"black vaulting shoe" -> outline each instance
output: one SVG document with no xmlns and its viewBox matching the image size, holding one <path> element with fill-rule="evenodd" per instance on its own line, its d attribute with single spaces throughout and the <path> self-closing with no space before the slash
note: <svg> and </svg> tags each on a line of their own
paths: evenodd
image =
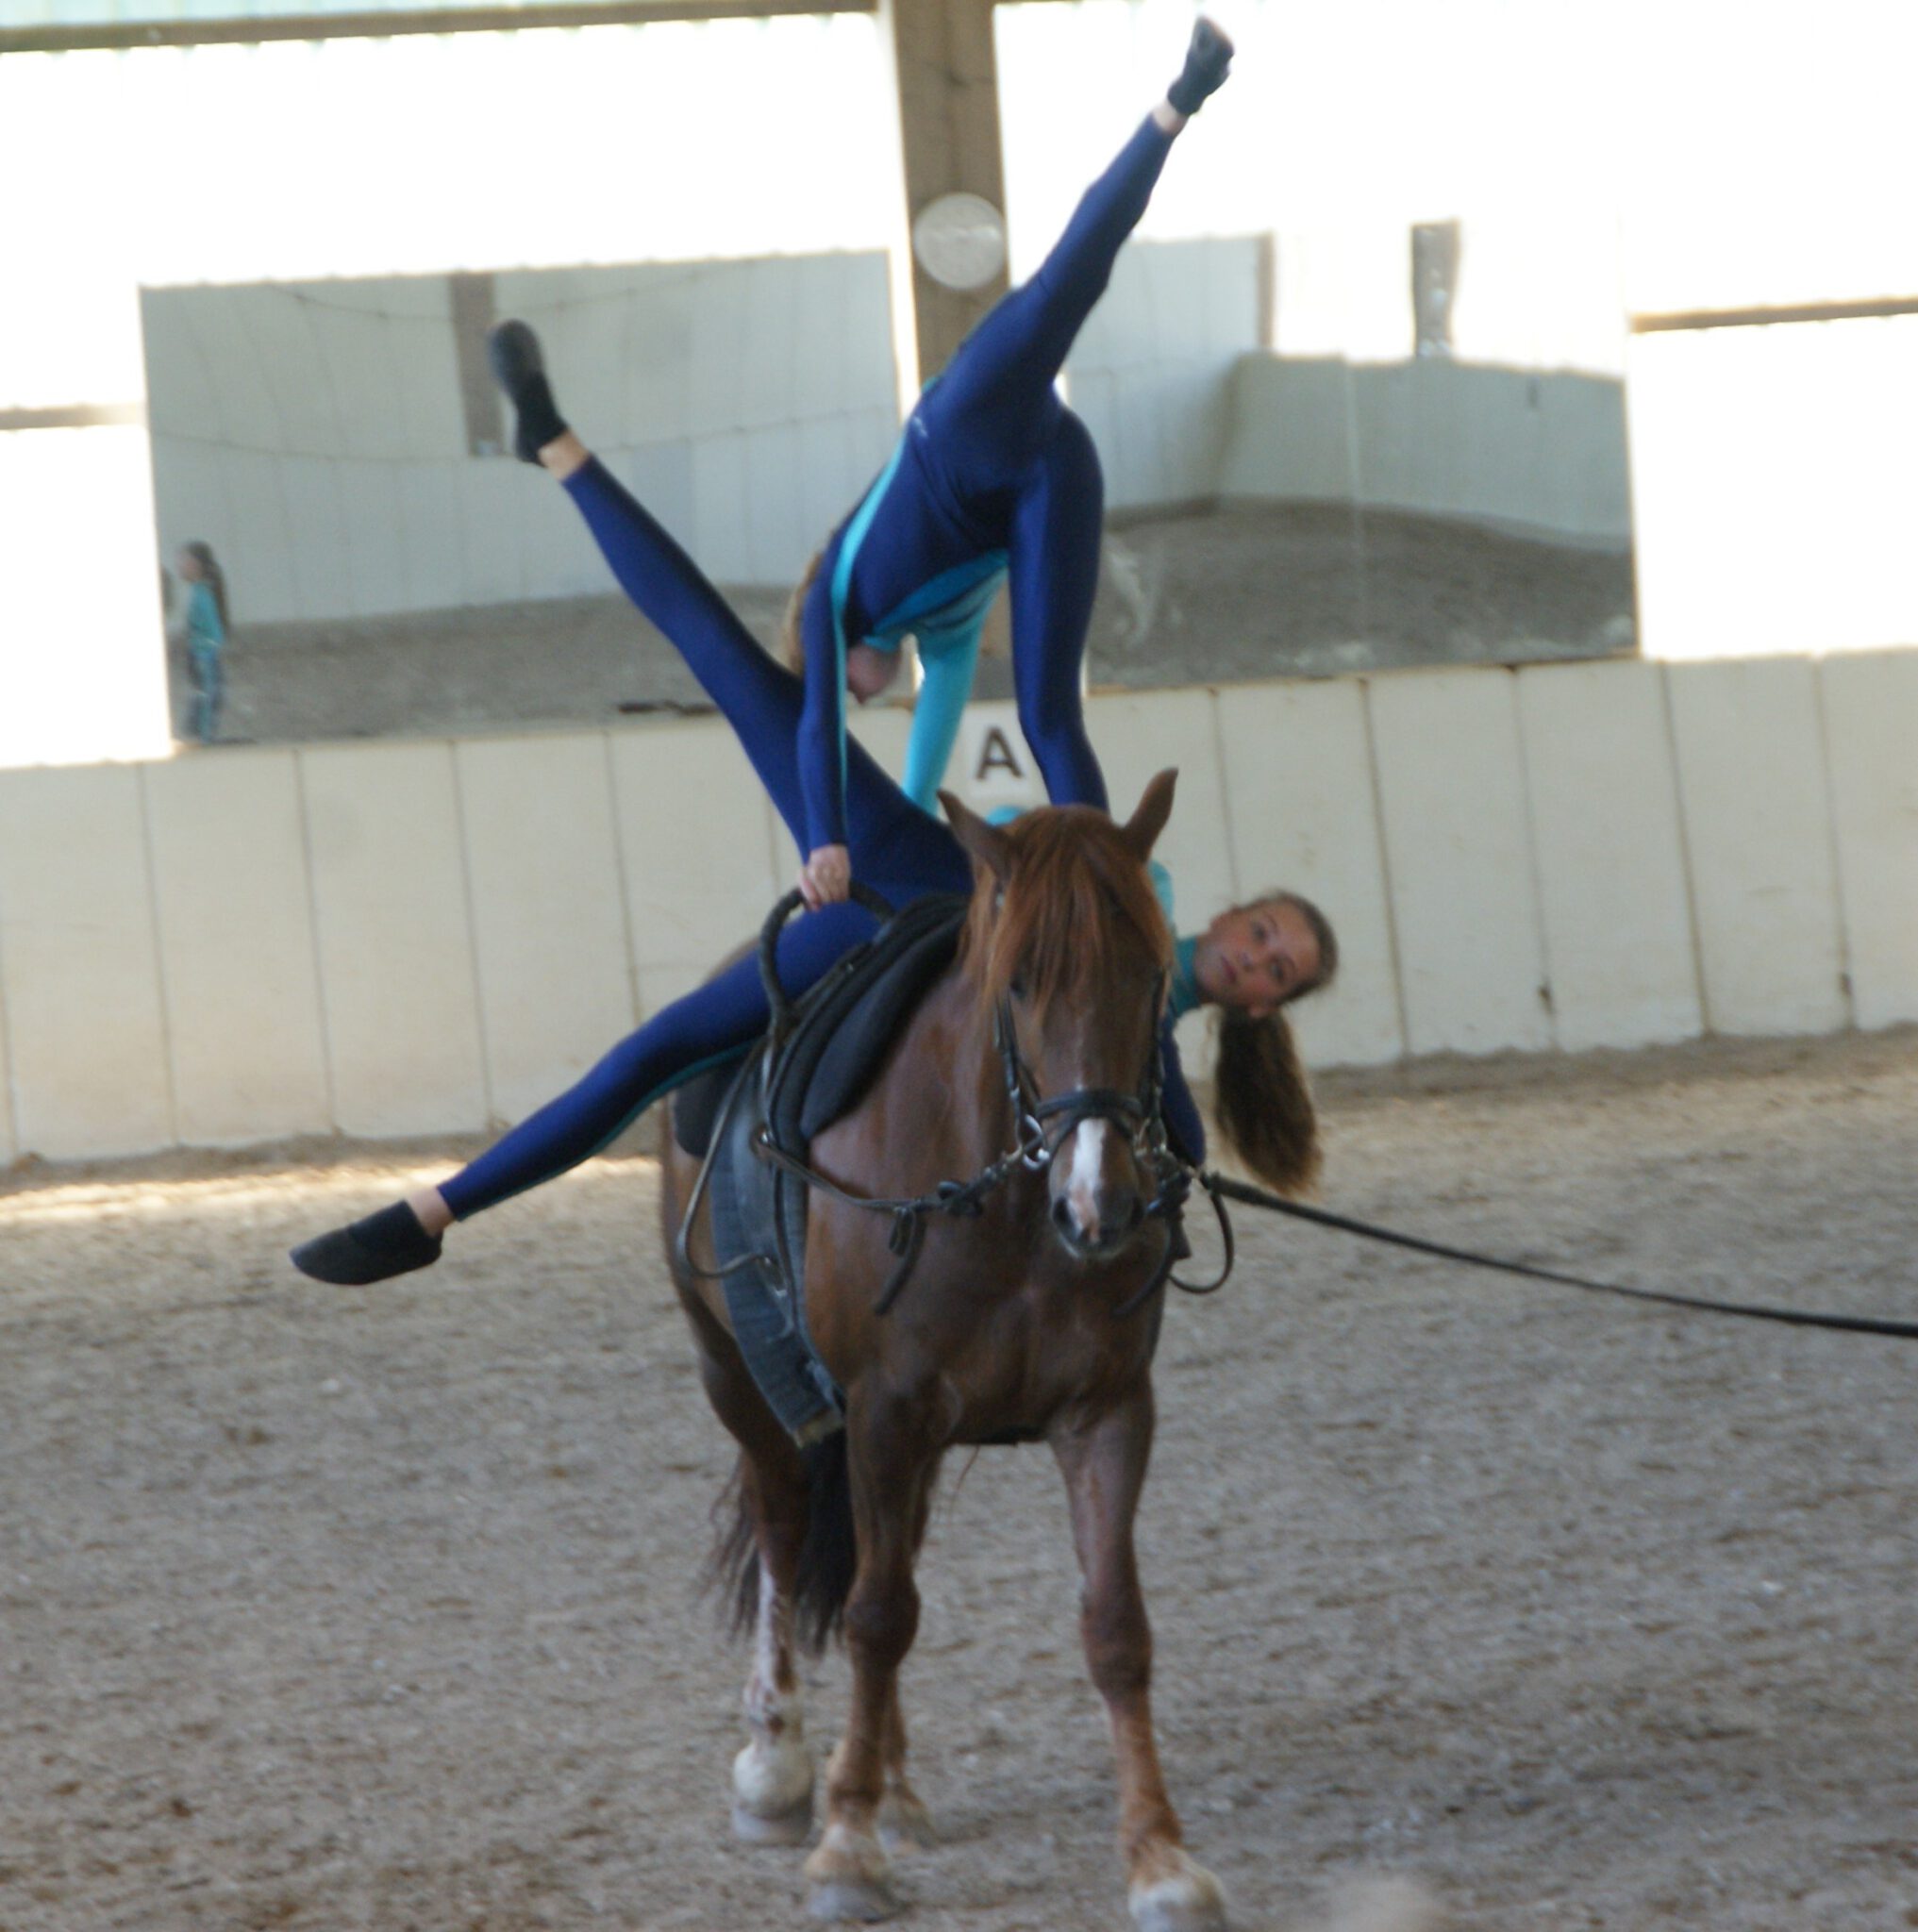
<svg viewBox="0 0 1918 1932">
<path fill-rule="evenodd" d="M 411 1208 L 404 1200 L 361 1220 L 312 1239 L 290 1251 L 294 1267 L 313 1278 L 335 1285 L 361 1286 L 427 1266 L 438 1260 L 443 1248 L 441 1237 L 427 1234 Z"/>
<path fill-rule="evenodd" d="M 512 441 L 515 455 L 525 462 L 538 464 L 540 449 L 565 432 L 567 425 L 559 413 L 545 372 L 540 341 L 532 327 L 522 320 L 509 320 L 496 325 L 488 334 L 488 358 L 496 381 L 516 410 L 516 422 Z"/>
<path fill-rule="evenodd" d="M 1168 91 L 1167 99 L 1177 111 L 1188 116 L 1197 113 L 1202 103 L 1222 85 L 1227 76 L 1234 49 L 1231 41 L 1209 21 L 1201 16 L 1195 23 L 1182 73 Z"/>
</svg>

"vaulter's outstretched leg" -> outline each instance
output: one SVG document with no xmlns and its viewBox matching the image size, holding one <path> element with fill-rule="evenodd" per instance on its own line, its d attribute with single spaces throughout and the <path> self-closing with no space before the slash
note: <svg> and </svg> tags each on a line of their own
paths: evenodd
<svg viewBox="0 0 1918 1932">
<path fill-rule="evenodd" d="M 312 1277 L 340 1285 L 366 1285 L 437 1261 L 446 1228 L 575 1166 L 610 1142 L 639 1113 L 676 1084 L 747 1045 L 765 1029 L 769 1019 L 758 961 L 750 957 L 662 1009 L 609 1052 L 582 1080 L 513 1128 L 483 1155 L 435 1187 L 423 1188 L 380 1212 L 316 1238 L 292 1251 L 294 1264 Z M 789 925 L 778 941 L 778 962 L 782 984 L 794 992 L 809 987 L 874 928 L 871 917 L 857 906 L 842 903 Z"/>
<path fill-rule="evenodd" d="M 805 689 L 800 679 L 768 656 L 681 546 L 592 454 L 559 414 L 536 335 L 524 321 L 499 324 L 489 340 L 495 372 L 516 412 L 514 449 L 550 473 L 571 495 L 626 596 L 674 645 L 729 724 L 800 850 L 806 851 L 805 809 L 798 746 Z M 970 869 L 949 834 L 914 807 L 879 765 L 855 741 L 846 746 L 847 841 L 859 877 L 897 904 L 925 891 L 969 890 Z"/>
<path fill-rule="evenodd" d="M 1142 216 L 1175 139 L 1204 100 L 1225 83 L 1233 51 L 1231 43 L 1209 21 L 1196 22 L 1184 70 L 1104 173 L 1089 187 L 1059 239 L 1036 274 L 999 300 L 963 342 L 917 410 L 940 444 L 942 459 L 957 474 L 989 489 L 995 472 L 1008 475 L 1023 466 L 1050 432 L 1058 406 L 1050 391 L 1077 334 L 1107 288 L 1118 252 Z"/>
</svg>

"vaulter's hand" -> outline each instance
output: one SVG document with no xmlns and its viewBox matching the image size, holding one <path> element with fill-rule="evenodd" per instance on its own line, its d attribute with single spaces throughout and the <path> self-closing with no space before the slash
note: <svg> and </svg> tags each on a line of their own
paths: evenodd
<svg viewBox="0 0 1918 1932">
<path fill-rule="evenodd" d="M 846 846 L 836 844 L 818 848 L 811 853 L 798 875 L 798 888 L 809 909 L 816 910 L 828 904 L 842 902 L 848 898 L 851 876 L 849 855 Z"/>
</svg>

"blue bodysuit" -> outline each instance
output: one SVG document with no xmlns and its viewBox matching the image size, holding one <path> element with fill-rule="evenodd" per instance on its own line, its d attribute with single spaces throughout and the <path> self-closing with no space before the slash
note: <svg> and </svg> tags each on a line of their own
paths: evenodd
<svg viewBox="0 0 1918 1932">
<path fill-rule="evenodd" d="M 1059 398 L 1053 383 L 1078 331 L 1107 286 L 1118 251 L 1143 212 L 1173 140 L 1148 117 L 1082 201 L 1041 270 L 993 307 L 918 400 L 886 469 L 828 541 L 801 612 L 807 682 L 800 728 L 804 852 L 848 841 L 844 657 L 853 642 L 895 648 L 907 634 L 917 639 L 924 675 L 907 761 L 905 793 L 929 813 L 972 682 L 983 621 L 1002 579 L 1009 586 L 1013 672 L 1021 724 L 1054 804 L 1108 805 L 1102 776 L 1085 734 L 1079 694 L 1080 668 L 1097 579 L 1103 503 L 1102 475 L 1090 433 Z"/>
<path fill-rule="evenodd" d="M 800 680 L 767 656 L 678 544 L 595 459 L 565 482 L 626 594 L 675 645 L 730 724 L 780 815 L 803 849 L 804 801 L 797 744 L 804 693 Z M 616 1046 L 572 1089 L 530 1116 L 439 1189 L 449 1209 L 460 1221 L 565 1171 L 605 1147 L 650 1104 L 693 1074 L 751 1046 L 769 1024 L 757 959 L 750 957 L 665 1008 Z M 946 825 L 919 809 L 855 741 L 846 747 L 843 802 L 854 871 L 897 908 L 927 893 L 971 891 L 972 861 Z M 782 985 L 802 992 L 874 928 L 863 909 L 843 901 L 804 915 L 786 928 L 777 949 Z M 1168 1018 L 1164 1030 L 1166 1122 L 1176 1145 L 1192 1160 L 1204 1158 L 1204 1131 L 1181 1070 Z"/>
</svg>

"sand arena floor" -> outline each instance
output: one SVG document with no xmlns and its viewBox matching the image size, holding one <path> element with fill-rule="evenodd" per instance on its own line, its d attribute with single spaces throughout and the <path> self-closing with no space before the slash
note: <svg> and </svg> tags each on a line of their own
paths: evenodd
<svg viewBox="0 0 1918 1932">
<path fill-rule="evenodd" d="M 658 1175 L 645 1160 L 603 1161 L 474 1225 L 434 1272 L 374 1291 L 322 1291 L 284 1266 L 289 1241 L 378 1203 L 459 1149 L 324 1147 L 268 1157 L 179 1157 L 115 1169 L 19 1171 L 0 1183 L 0 1926 L 10 1932 L 198 1928 L 747 1928 L 802 1924 L 797 1854 L 734 1846 L 725 1800 L 744 1667 L 694 1588 L 729 1450 L 703 1406 L 651 1224 Z M 1141 1541 L 1158 1631 L 1160 1742 L 1194 1851 L 1225 1878 L 1246 1932 L 1393 1921 L 1415 1895 L 1473 1932 L 1660 1927 L 1782 1932 L 1918 1925 L 1918 1693 L 1912 1668 L 1918 1356 L 1911 1346 L 1677 1317 L 1476 1274 L 1245 1216 L 1243 1272 L 1225 1296 L 1173 1307 L 1160 1360 L 1161 1437 Z M 1560 1062 L 1456 1065 L 1328 1084 L 1329 1201 L 1439 1235 L 1710 1293 L 1918 1313 L 1918 1038 L 1910 1033 Z M 947 1837 L 903 1868 L 923 1932 L 1071 1932 L 1125 1925 L 1104 1724 L 1079 1660 L 1062 1501 L 1043 1450 L 992 1450 L 947 1474 L 924 1569 L 925 1622 L 906 1679 L 919 1781 Z M 814 1672 L 812 1736 L 822 1749 L 844 1707 L 838 1656 Z M 1409 1890 L 1340 1906 L 1341 1887 L 1392 1874 Z"/>
</svg>

